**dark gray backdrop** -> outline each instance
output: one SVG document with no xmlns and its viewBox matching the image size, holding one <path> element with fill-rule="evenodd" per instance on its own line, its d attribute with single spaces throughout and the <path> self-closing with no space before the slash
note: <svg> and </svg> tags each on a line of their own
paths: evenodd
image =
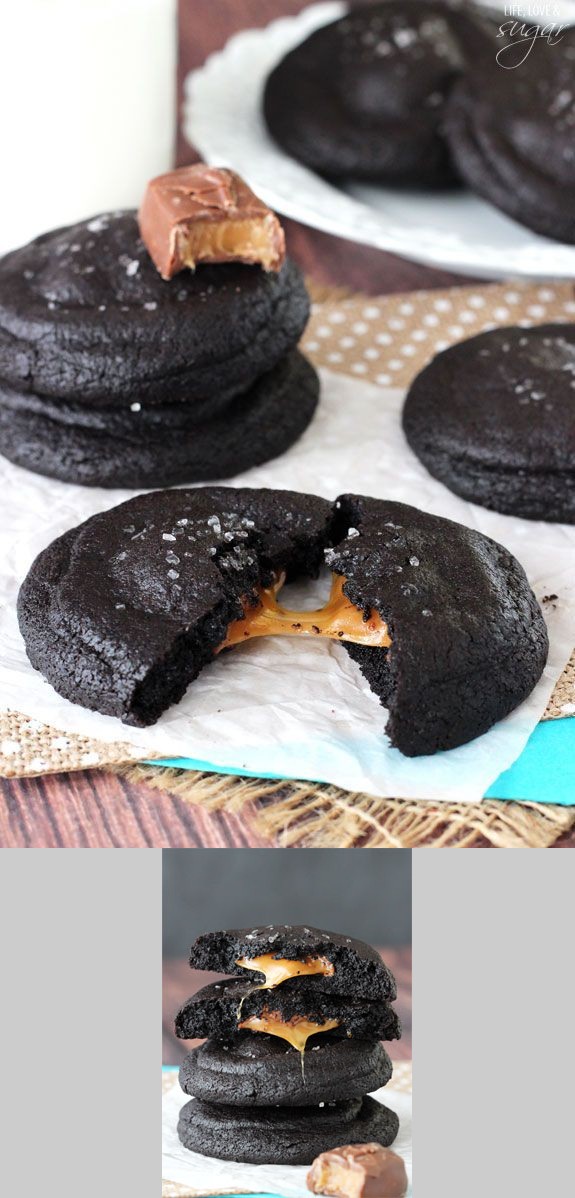
<svg viewBox="0 0 575 1198">
<path fill-rule="evenodd" d="M 311 925 L 356 936 L 376 945 L 403 945 L 411 943 L 411 850 L 329 850 L 205 849 L 201 851 L 173 850 L 163 853 L 163 944 L 165 957 L 185 957 L 193 940 L 203 931 L 272 923 Z"/>
</svg>

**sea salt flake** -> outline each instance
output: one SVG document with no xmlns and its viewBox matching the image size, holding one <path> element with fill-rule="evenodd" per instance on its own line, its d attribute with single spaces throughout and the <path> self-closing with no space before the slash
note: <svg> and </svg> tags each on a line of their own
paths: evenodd
<svg viewBox="0 0 575 1198">
<path fill-rule="evenodd" d="M 98 233 L 107 229 L 109 221 L 109 216 L 105 215 L 102 215 L 88 222 L 87 229 L 92 232 Z"/>
</svg>

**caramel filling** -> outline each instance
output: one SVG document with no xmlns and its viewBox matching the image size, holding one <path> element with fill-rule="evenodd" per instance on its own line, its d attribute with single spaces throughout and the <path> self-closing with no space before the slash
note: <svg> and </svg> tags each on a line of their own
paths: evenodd
<svg viewBox="0 0 575 1198">
<path fill-rule="evenodd" d="M 239 1024 L 240 1028 L 256 1032 L 263 1032 L 284 1039 L 303 1056 L 307 1041 L 313 1035 L 331 1030 L 339 1026 L 339 1020 L 326 1020 L 322 1025 L 307 1019 L 303 1016 L 295 1016 L 288 1021 L 284 1021 L 278 1012 L 264 1010 L 262 1016 L 250 1016 Z"/>
<path fill-rule="evenodd" d="M 250 263 L 259 262 L 265 270 L 278 269 L 278 244 L 277 221 L 272 212 L 262 216 L 230 221 L 224 214 L 221 220 L 198 221 L 177 229 L 177 250 L 184 265 L 193 269 L 198 262 L 246 261 Z"/>
<path fill-rule="evenodd" d="M 333 574 L 330 598 L 323 608 L 312 611 L 299 611 L 286 609 L 279 605 L 276 597 L 284 582 L 283 574 L 271 587 L 259 589 L 259 602 L 253 606 L 245 603 L 244 616 L 229 625 L 226 638 L 217 651 L 230 647 L 246 640 L 269 635 L 293 636 L 297 635 L 322 637 L 373 646 L 386 647 L 392 645 L 386 624 L 378 612 L 372 611 L 367 619 L 361 611 L 343 593 L 345 577 Z"/>
<path fill-rule="evenodd" d="M 256 958 L 248 958 L 242 957 L 235 963 L 245 969 L 263 973 L 266 981 L 253 989 L 273 989 L 289 978 L 305 975 L 315 975 L 334 976 L 334 965 L 325 958 L 307 958 L 303 961 L 280 959 L 275 959 L 270 953 Z"/>
<path fill-rule="evenodd" d="M 309 1187 L 317 1194 L 328 1194 L 338 1198 L 361 1198 L 364 1191 L 365 1178 L 362 1170 L 358 1170 L 352 1161 L 347 1167 L 329 1163 L 321 1163 L 312 1174 L 313 1186 Z M 355 1174 L 350 1170 L 355 1170 Z"/>
</svg>

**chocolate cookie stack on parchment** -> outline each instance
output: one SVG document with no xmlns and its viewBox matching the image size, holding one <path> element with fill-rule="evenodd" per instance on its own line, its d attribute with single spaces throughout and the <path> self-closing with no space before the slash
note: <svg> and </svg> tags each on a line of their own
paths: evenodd
<svg viewBox="0 0 575 1198">
<path fill-rule="evenodd" d="M 262 928 L 215 932 L 200 936 L 191 950 L 190 967 L 232 975 L 229 981 L 207 985 L 186 1002 L 176 1017 L 176 1035 L 182 1039 L 207 1037 L 207 1041 L 186 1056 L 179 1072 L 183 1092 L 194 1096 L 180 1111 L 178 1135 L 185 1148 L 210 1156 L 247 1163 L 310 1164 L 319 1153 L 342 1144 L 374 1142 L 387 1146 L 395 1140 L 399 1124 L 397 1114 L 367 1095 L 390 1081 L 393 1066 L 380 1041 L 400 1038 L 400 1022 L 391 1005 L 396 996 L 395 979 L 376 951 L 362 941 L 308 927 L 272 925 Z"/>
</svg>

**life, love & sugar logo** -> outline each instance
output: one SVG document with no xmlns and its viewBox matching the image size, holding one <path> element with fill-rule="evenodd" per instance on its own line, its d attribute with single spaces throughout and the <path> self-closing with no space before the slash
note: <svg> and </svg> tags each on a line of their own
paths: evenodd
<svg viewBox="0 0 575 1198">
<path fill-rule="evenodd" d="M 553 4 L 522 3 L 505 5 L 504 14 L 507 19 L 500 24 L 497 37 L 504 40 L 504 45 L 499 48 L 496 55 L 498 65 L 507 70 L 517 69 L 526 62 L 538 41 L 545 41 L 551 47 L 562 40 L 567 26 L 559 21 L 560 8 Z"/>
</svg>

